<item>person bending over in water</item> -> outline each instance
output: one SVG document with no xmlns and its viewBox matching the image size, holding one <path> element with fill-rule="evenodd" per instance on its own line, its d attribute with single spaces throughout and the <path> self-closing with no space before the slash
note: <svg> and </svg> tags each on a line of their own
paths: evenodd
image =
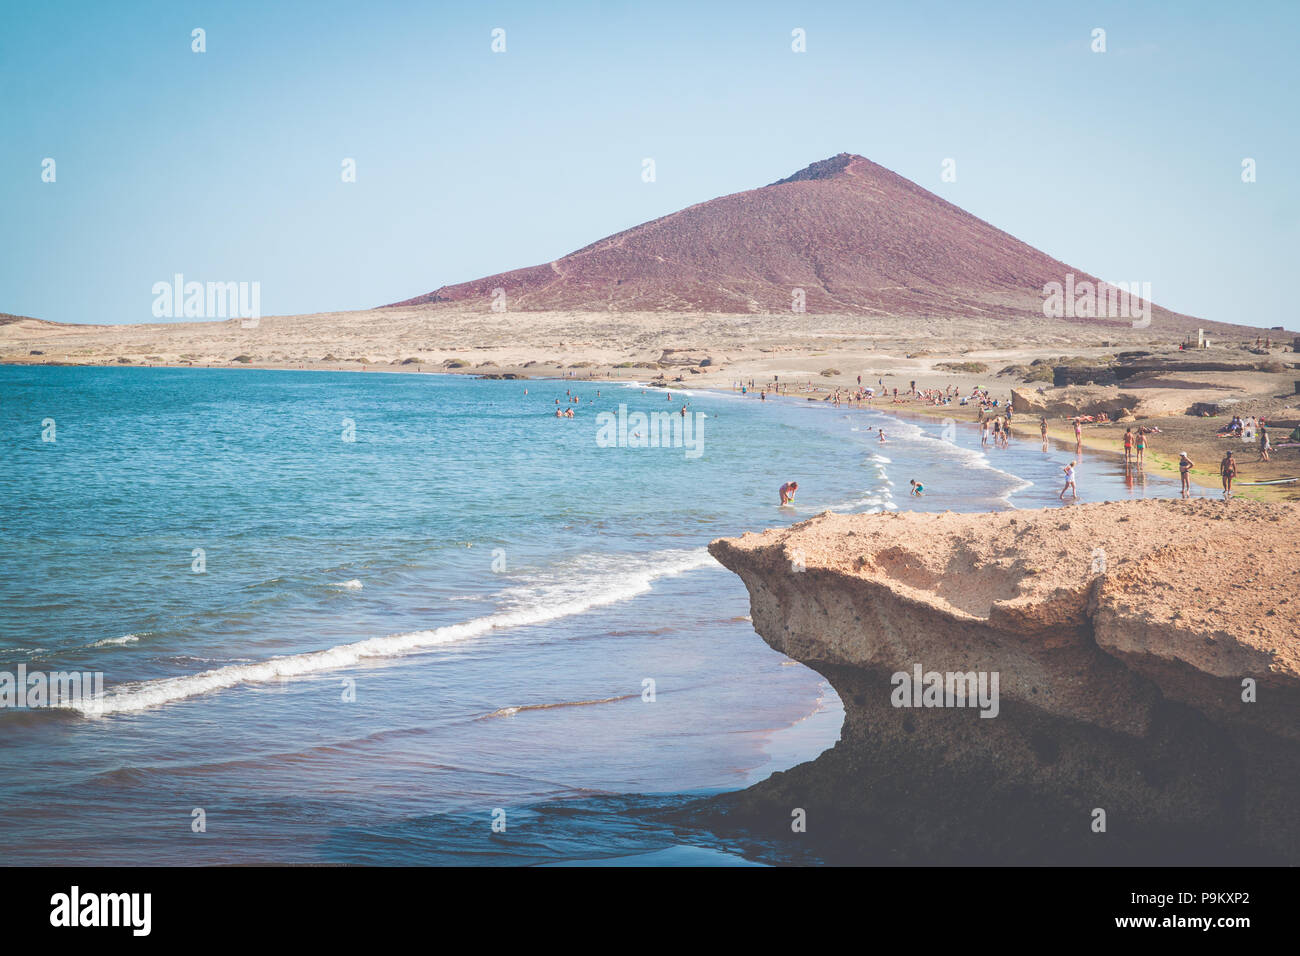
<svg viewBox="0 0 1300 956">
<path fill-rule="evenodd" d="M 798 483 L 791 481 L 783 484 L 779 489 L 780 503 L 782 506 L 793 503 L 795 494 L 798 488 Z"/>
<path fill-rule="evenodd" d="M 923 496 L 924 488 L 923 484 L 920 483 L 915 480 L 911 480 L 910 483 L 911 486 L 910 495 L 918 497 Z"/>
</svg>

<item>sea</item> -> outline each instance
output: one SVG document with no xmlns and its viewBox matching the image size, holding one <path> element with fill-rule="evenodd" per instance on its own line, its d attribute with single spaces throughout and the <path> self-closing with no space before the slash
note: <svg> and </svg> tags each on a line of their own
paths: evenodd
<svg viewBox="0 0 1300 956">
<path fill-rule="evenodd" d="M 752 631 L 746 587 L 706 553 L 710 539 L 791 524 L 820 513 L 1061 507 L 1062 468 L 1077 452 L 1016 437 L 1007 449 L 981 446 L 973 409 L 953 407 L 950 421 L 912 417 L 902 407 L 840 408 L 792 389 L 785 397 L 573 379 L 492 380 L 424 373 L 121 367 L 0 366 L 0 864 L 747 865 L 793 862 L 786 851 L 666 823 L 674 808 L 751 784 L 816 756 L 837 742 L 844 710 L 820 675 L 772 650 Z M 1127 475 L 1118 456 L 1084 453 L 1077 486 L 1083 502 L 1178 493 L 1167 477 Z M 31 698 L 32 674 L 65 681 L 59 701 Z M 794 506 L 779 506 L 778 487 L 798 481 Z M 73 698 L 69 674 L 103 693 Z M 924 497 L 909 496 L 910 479 L 924 483 Z"/>
</svg>

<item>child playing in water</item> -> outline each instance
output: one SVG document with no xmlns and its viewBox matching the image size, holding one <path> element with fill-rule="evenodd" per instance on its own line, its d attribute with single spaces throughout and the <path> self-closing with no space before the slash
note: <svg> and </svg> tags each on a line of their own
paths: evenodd
<svg viewBox="0 0 1300 956">
<path fill-rule="evenodd" d="M 910 495 L 918 497 L 923 496 L 924 486 L 915 480 L 911 480 L 910 483 L 911 486 Z"/>
<path fill-rule="evenodd" d="M 780 501 L 781 506 L 793 503 L 795 493 L 798 488 L 798 483 L 791 481 L 783 484 L 779 489 Z"/>
</svg>

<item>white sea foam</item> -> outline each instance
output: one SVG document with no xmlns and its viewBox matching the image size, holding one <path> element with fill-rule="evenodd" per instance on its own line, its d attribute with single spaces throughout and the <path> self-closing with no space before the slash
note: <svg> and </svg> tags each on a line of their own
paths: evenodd
<svg viewBox="0 0 1300 956">
<path fill-rule="evenodd" d="M 359 590 L 363 588 L 362 582 L 358 579 L 349 579 L 351 580 L 340 582 L 333 582 L 329 585 L 332 587 L 337 587 L 352 590 Z"/>
<path fill-rule="evenodd" d="M 511 588 L 502 594 L 504 608 L 490 615 L 433 629 L 378 637 L 321 650 L 220 667 L 191 675 L 126 684 L 97 702 L 74 708 L 84 713 L 107 714 L 133 712 L 237 686 L 318 673 L 353 666 L 364 660 L 392 658 L 477 637 L 494 630 L 540 624 L 585 612 L 596 607 L 627 600 L 649 591 L 654 580 L 717 565 L 705 548 L 657 552 L 642 558 L 619 559 L 624 567 L 582 573 L 568 567 L 530 584 Z"/>
<path fill-rule="evenodd" d="M 86 645 L 89 647 L 100 647 L 124 645 L 139 642 L 139 637 L 133 634 L 129 634 L 121 637 L 104 639 Z"/>
<path fill-rule="evenodd" d="M 925 441 L 943 445 L 945 453 L 959 460 L 1001 476 L 1009 480 L 1012 485 L 998 497 L 1010 504 L 1010 496 L 1033 486 L 1033 482 L 994 466 L 991 462 L 986 452 L 981 449 L 966 448 L 929 433 L 916 424 L 889 416 L 890 420 L 897 423 L 891 426 L 891 431 L 898 431 L 901 438 Z"/>
</svg>

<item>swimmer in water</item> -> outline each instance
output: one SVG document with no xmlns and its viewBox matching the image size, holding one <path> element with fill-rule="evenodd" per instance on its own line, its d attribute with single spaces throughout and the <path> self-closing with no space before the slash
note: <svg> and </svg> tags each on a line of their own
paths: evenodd
<svg viewBox="0 0 1300 956">
<path fill-rule="evenodd" d="M 779 490 L 780 500 L 780 505 L 783 506 L 793 503 L 795 494 L 798 488 L 798 482 L 787 482 L 782 485 Z"/>
</svg>

